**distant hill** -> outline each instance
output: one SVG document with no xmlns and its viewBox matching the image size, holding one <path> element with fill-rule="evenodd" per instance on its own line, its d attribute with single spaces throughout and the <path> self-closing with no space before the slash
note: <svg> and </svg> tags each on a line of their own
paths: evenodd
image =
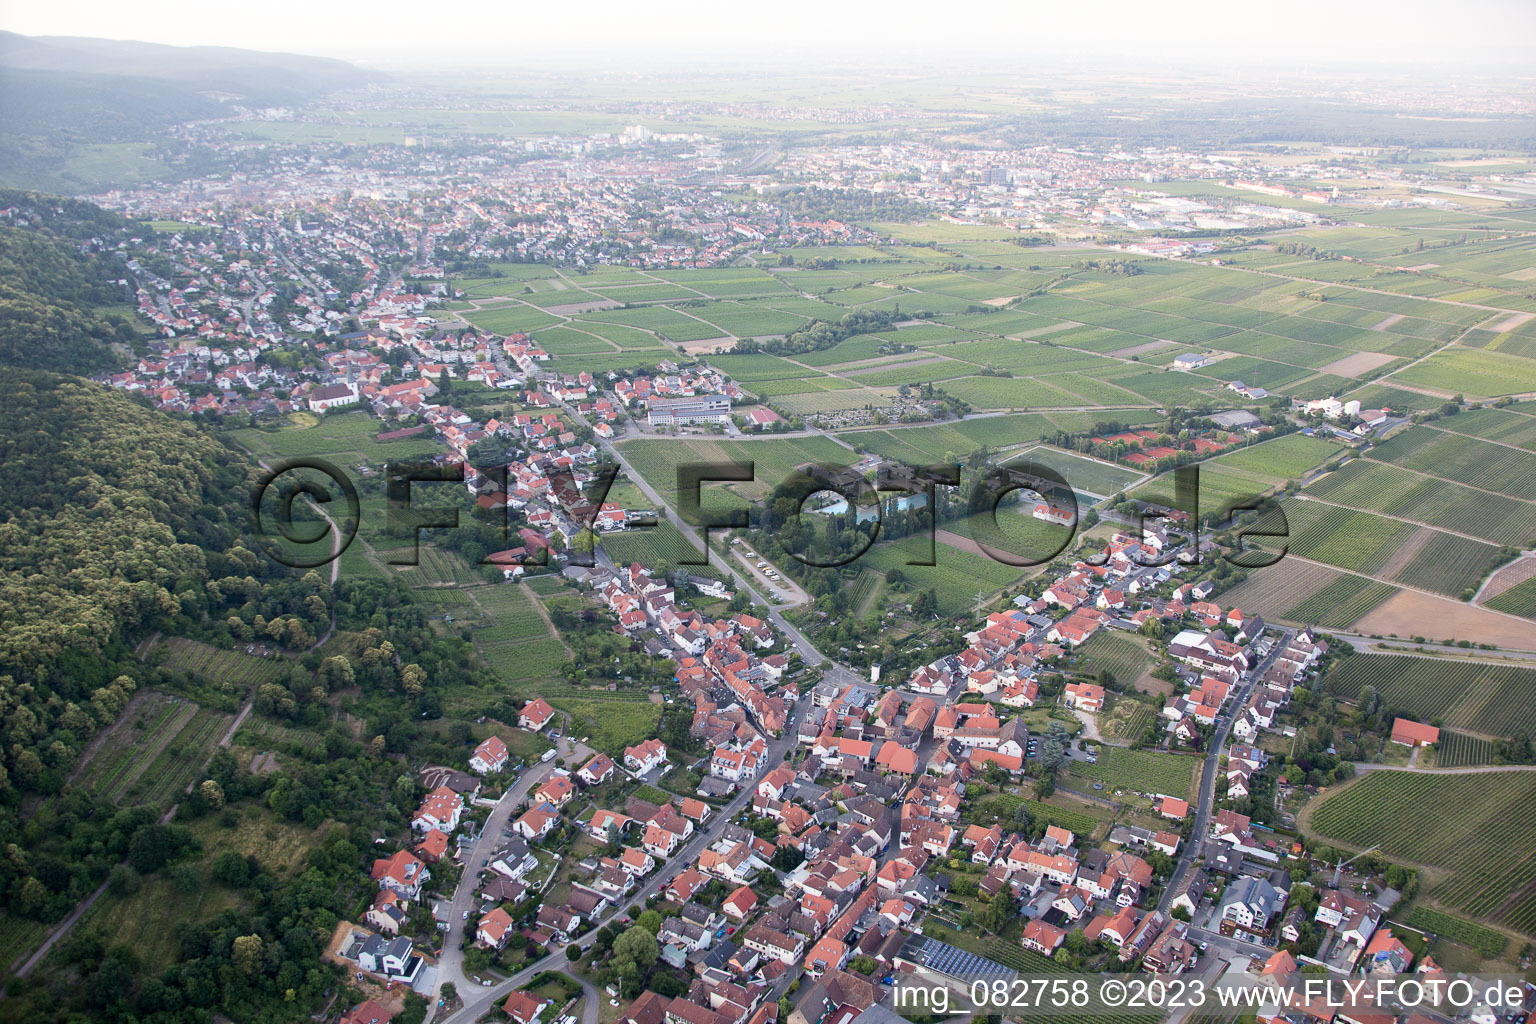
<svg viewBox="0 0 1536 1024">
<path fill-rule="evenodd" d="M 0 365 L 85 374 L 114 369 L 121 361 L 111 344 L 130 341 L 137 334 L 129 291 L 119 283 L 121 271 L 115 260 L 97 250 L 127 228 L 121 217 L 86 202 L 0 188 L 0 208 L 14 212 L 0 228 Z"/>
<path fill-rule="evenodd" d="M 0 184 L 68 191 L 100 185 L 99 181 L 71 180 L 68 160 L 92 145 L 145 141 L 161 128 L 184 120 L 217 116 L 234 104 L 251 108 L 297 104 L 339 89 L 363 86 L 382 76 L 336 59 L 218 47 L 178 47 L 139 42 L 70 37 L 30 37 L 0 31 L 0 123 L 7 127 L 0 139 Z"/>
</svg>

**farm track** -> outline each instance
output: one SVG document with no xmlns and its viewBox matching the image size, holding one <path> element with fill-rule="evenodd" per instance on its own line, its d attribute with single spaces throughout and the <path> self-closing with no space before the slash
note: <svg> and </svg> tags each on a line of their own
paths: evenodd
<svg viewBox="0 0 1536 1024">
<path fill-rule="evenodd" d="M 1485 774 L 1511 772 L 1529 772 L 1536 771 L 1536 765 L 1481 765 L 1443 768 L 1433 767 L 1404 766 L 1362 762 L 1353 762 L 1357 775 L 1384 770 L 1433 775 L 1454 775 Z"/>
</svg>

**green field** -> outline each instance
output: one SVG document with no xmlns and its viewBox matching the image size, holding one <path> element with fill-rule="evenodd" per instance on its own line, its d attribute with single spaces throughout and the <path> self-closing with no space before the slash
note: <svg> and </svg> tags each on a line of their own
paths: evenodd
<svg viewBox="0 0 1536 1024">
<path fill-rule="evenodd" d="M 1323 798 L 1312 813 L 1311 831 L 1324 839 L 1357 848 L 1379 847 L 1383 856 L 1443 870 L 1449 876 L 1428 890 L 1434 901 L 1481 919 L 1536 936 L 1536 789 L 1527 773 L 1514 772 L 1468 775 L 1430 775 L 1384 770 L 1373 772 Z"/>
<path fill-rule="evenodd" d="M 1483 603 L 1488 607 L 1497 610 L 1529 618 L 1536 617 L 1536 576 L 1520 582 Z"/>
<path fill-rule="evenodd" d="M 1345 574 L 1281 613 L 1282 617 L 1298 622 L 1316 625 L 1325 628 L 1345 628 L 1400 591 L 1391 585 L 1352 574 Z"/>
<path fill-rule="evenodd" d="M 1068 776 L 1102 783 L 1108 791 L 1123 790 L 1188 799 L 1193 787 L 1194 773 L 1199 764 L 1198 759 L 1182 755 L 1104 746 L 1100 746 L 1097 764 L 1090 764 L 1075 757 L 1069 761 Z"/>
<path fill-rule="evenodd" d="M 1497 959 L 1503 952 L 1509 941 L 1505 934 L 1421 904 L 1415 906 L 1406 919 L 1407 924 L 1424 932 L 1431 933 L 1476 950 L 1487 959 Z"/>
<path fill-rule="evenodd" d="M 485 613 L 484 624 L 472 631 L 471 638 L 490 667 L 497 675 L 525 692 L 524 688 L 557 676 L 560 668 L 570 657 L 535 605 L 536 599 L 523 585 L 513 583 L 475 589 L 474 601 Z"/>
<path fill-rule="evenodd" d="M 1074 670 L 1096 675 L 1101 671 L 1108 671 L 1114 679 L 1123 686 L 1130 687 L 1152 663 L 1153 657 L 1143 644 L 1119 632 L 1100 630 L 1078 649 Z"/>
<path fill-rule="evenodd" d="M 655 527 L 603 534 L 601 538 L 602 547 L 618 566 L 637 562 L 645 567 L 655 567 L 664 563 L 675 570 L 684 570 L 693 575 L 725 579 L 729 575 L 721 566 L 722 556 L 718 550 L 711 552 L 708 565 L 684 564 L 684 559 L 698 559 L 702 554 L 668 519 L 659 519 Z"/>
<path fill-rule="evenodd" d="M 1356 654 L 1338 663 L 1323 681 L 1327 690 L 1347 699 L 1356 699 L 1365 686 L 1372 686 L 1381 697 L 1383 709 L 1400 711 L 1427 720 L 1442 720 L 1450 726 L 1488 735 L 1505 736 L 1536 730 L 1536 669 L 1487 663 L 1386 654 Z"/>
<path fill-rule="evenodd" d="M 706 509 L 746 508 L 746 502 L 760 500 L 776 486 L 787 481 L 797 468 L 807 463 L 824 464 L 835 468 L 851 466 L 858 460 L 855 453 L 826 437 L 772 438 L 737 441 L 696 438 L 663 439 L 647 438 L 623 442 L 619 448 L 641 475 L 676 508 L 677 469 L 685 464 L 753 463 L 754 477 L 753 481 L 734 483 L 703 483 L 702 503 Z"/>
<path fill-rule="evenodd" d="M 1199 498 L 1201 514 L 1251 502 L 1322 464 L 1341 450 L 1339 445 L 1299 434 L 1291 434 L 1248 446 L 1203 462 L 1199 464 Z M 1134 496 L 1141 499 L 1171 505 L 1174 500 L 1174 477 L 1170 474 L 1165 474 L 1136 488 Z"/>
<path fill-rule="evenodd" d="M 1133 470 L 1088 458 L 1050 447 L 1040 446 L 1027 449 L 1006 461 L 1005 465 L 1017 467 L 1022 463 L 1028 461 L 1054 469 L 1064 478 L 1074 491 L 1105 496 L 1124 491 L 1142 479 L 1143 475 Z"/>
<path fill-rule="evenodd" d="M 1496 744 L 1490 740 L 1448 730 L 1442 728 L 1439 740 L 1435 746 L 1434 762 L 1436 767 L 1462 767 L 1493 763 Z"/>
<path fill-rule="evenodd" d="M 1492 397 L 1536 391 L 1536 360 L 1495 351 L 1461 348 L 1453 348 L 1433 355 L 1423 361 L 1398 371 L 1388 379 L 1445 393 L 1484 397 Z"/>
<path fill-rule="evenodd" d="M 200 772 L 233 719 L 233 715 L 200 706 L 190 701 L 154 694 L 141 707 L 134 719 L 119 726 L 81 769 L 75 783 L 116 804 L 163 807 L 179 799 Z"/>
<path fill-rule="evenodd" d="M 909 594 L 935 589 L 940 615 L 951 616 L 967 612 L 975 606 L 979 592 L 984 597 L 1017 581 L 1029 570 L 1009 565 L 942 542 L 934 542 L 934 566 L 908 565 L 908 561 L 926 558 L 928 554 L 927 537 L 908 537 L 898 542 L 875 544 L 858 559 L 858 565 L 886 574 L 896 568 L 907 578 L 902 590 Z"/>
<path fill-rule="evenodd" d="M 1371 459 L 1351 459 L 1339 469 L 1320 478 L 1305 488 L 1306 495 L 1346 506 L 1378 512 L 1477 537 L 1493 543 L 1524 546 L 1536 537 L 1536 503 L 1481 491 L 1463 484 L 1419 473 Z"/>
<path fill-rule="evenodd" d="M 605 752 L 617 759 L 621 757 L 625 747 L 637 744 L 655 735 L 662 705 L 642 700 L 613 701 L 571 696 L 550 696 L 551 705 L 572 714 L 571 735 L 586 737 L 593 748 Z"/>
</svg>

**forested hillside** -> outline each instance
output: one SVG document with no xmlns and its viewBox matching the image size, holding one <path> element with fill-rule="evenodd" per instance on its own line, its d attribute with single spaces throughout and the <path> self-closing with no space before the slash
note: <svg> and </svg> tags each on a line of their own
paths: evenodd
<svg viewBox="0 0 1536 1024">
<path fill-rule="evenodd" d="M 92 252 L 127 226 L 122 219 L 89 203 L 12 190 L 0 190 L 0 315 L 0 364 L 90 375 L 114 368 L 121 360 L 112 352 L 111 343 L 132 338 L 136 332 L 125 302 L 130 298 L 115 262 Z"/>
<path fill-rule="evenodd" d="M 4 694 L 7 743 L 3 768 L 23 786 L 37 786 L 43 766 L 25 755 L 40 746 L 49 753 L 49 767 L 67 765 L 82 742 L 116 711 L 93 699 L 93 690 L 104 683 L 101 661 L 119 634 L 131 639 L 181 610 L 178 594 L 201 594 L 211 563 L 219 576 L 250 571 L 220 554 L 236 546 L 242 511 L 238 501 L 248 470 L 240 456 L 187 423 L 176 422 L 89 381 L 9 367 L 0 371 L 0 388 L 6 396 L 0 424 L 0 634 L 0 684 L 9 684 Z"/>
</svg>

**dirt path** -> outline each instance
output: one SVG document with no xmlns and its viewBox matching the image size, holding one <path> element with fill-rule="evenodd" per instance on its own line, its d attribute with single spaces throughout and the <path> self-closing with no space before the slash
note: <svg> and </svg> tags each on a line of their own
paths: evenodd
<svg viewBox="0 0 1536 1024">
<path fill-rule="evenodd" d="M 126 725 L 130 718 L 136 716 L 143 706 L 154 694 L 148 690 L 140 690 L 131 697 L 128 704 L 112 725 L 100 732 L 83 748 L 75 767 L 66 778 L 66 785 L 75 782 L 93 758 L 113 735 Z M 157 633 L 145 643 L 150 646 L 139 645 L 146 651 L 153 648 L 153 642 L 161 635 Z"/>
<path fill-rule="evenodd" d="M 1379 571 L 1383 577 L 1394 578 L 1427 544 L 1434 534 L 1433 530 L 1427 527 L 1421 527 L 1388 558 Z"/>
</svg>

